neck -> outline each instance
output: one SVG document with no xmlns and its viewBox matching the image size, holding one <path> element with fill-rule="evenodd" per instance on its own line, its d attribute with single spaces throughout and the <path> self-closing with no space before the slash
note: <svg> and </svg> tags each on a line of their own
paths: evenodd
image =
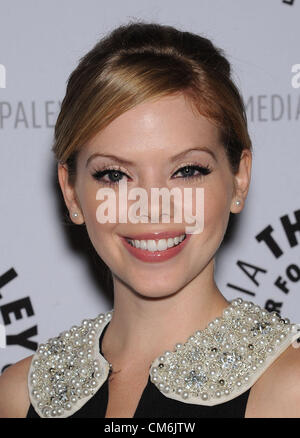
<svg viewBox="0 0 300 438">
<path fill-rule="evenodd" d="M 166 351 L 173 351 L 177 343 L 183 343 L 197 330 L 203 330 L 209 322 L 221 315 L 223 311 L 229 304 L 217 287 L 212 275 L 212 281 L 203 281 L 203 277 L 197 276 L 188 285 L 169 296 L 161 298 L 149 299 L 133 292 L 122 283 L 115 281 L 114 288 L 114 312 L 102 342 L 102 351 L 106 359 L 118 368 L 128 368 L 138 363 L 150 366 L 151 362 Z"/>
</svg>

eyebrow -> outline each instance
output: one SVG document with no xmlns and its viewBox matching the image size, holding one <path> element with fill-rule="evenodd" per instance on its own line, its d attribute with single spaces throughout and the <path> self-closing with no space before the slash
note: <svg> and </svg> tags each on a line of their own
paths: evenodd
<svg viewBox="0 0 300 438">
<path fill-rule="evenodd" d="M 173 162 L 189 153 L 189 152 L 198 151 L 204 151 L 208 153 L 212 156 L 215 161 L 217 161 L 217 159 L 215 153 L 209 148 L 205 146 L 200 146 L 202 147 L 193 147 L 186 150 L 174 156 L 169 161 Z M 110 158 L 121 164 L 128 165 L 134 165 L 135 163 L 116 156 L 115 155 L 107 154 L 93 153 L 88 159 L 86 163 L 86 167 L 87 167 L 90 161 L 95 158 L 98 157 Z"/>
</svg>

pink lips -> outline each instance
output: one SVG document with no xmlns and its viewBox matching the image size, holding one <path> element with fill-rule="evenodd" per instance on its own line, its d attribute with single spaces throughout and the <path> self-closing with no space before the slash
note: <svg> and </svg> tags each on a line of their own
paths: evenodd
<svg viewBox="0 0 300 438">
<path fill-rule="evenodd" d="M 192 234 L 186 234 L 185 238 L 182 242 L 177 245 L 162 251 L 149 251 L 134 247 L 128 242 L 126 237 L 121 236 L 121 239 L 128 252 L 138 259 L 147 262 L 161 262 L 169 259 L 173 257 L 179 253 L 185 246 L 189 240 Z M 135 239 L 140 240 L 144 240 L 151 239 L 156 240 L 171 237 L 175 237 L 181 235 L 173 232 L 165 232 L 163 233 L 151 233 L 139 234 L 138 237 L 128 237 L 129 239 L 133 240 Z"/>
</svg>

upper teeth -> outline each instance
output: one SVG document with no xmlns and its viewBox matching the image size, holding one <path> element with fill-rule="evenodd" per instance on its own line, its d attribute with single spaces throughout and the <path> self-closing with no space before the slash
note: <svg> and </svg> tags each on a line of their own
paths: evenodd
<svg viewBox="0 0 300 438">
<path fill-rule="evenodd" d="M 173 238 L 154 240 L 134 240 L 128 239 L 128 242 L 132 244 L 134 247 L 150 251 L 161 251 L 174 246 L 175 245 L 179 244 L 184 239 L 186 235 L 182 233 L 182 235 Z"/>
</svg>

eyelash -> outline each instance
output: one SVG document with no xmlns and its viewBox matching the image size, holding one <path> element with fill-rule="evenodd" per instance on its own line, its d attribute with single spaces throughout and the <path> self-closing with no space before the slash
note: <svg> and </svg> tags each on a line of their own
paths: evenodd
<svg viewBox="0 0 300 438">
<path fill-rule="evenodd" d="M 211 173 L 212 169 L 209 165 L 205 166 L 199 164 L 193 163 L 195 164 L 187 164 L 177 169 L 174 173 L 175 174 L 182 171 L 186 168 L 188 168 L 199 171 L 201 173 L 198 175 L 184 176 L 180 178 L 186 181 L 191 180 L 195 180 L 202 179 L 202 177 L 207 175 Z M 107 168 L 95 171 L 92 175 L 97 181 L 105 185 L 109 186 L 113 186 L 117 185 L 120 181 L 105 181 L 100 179 L 107 174 L 110 175 L 114 172 L 118 172 L 120 174 L 128 176 L 122 171 L 120 167 L 116 166 L 112 168 Z"/>
</svg>

